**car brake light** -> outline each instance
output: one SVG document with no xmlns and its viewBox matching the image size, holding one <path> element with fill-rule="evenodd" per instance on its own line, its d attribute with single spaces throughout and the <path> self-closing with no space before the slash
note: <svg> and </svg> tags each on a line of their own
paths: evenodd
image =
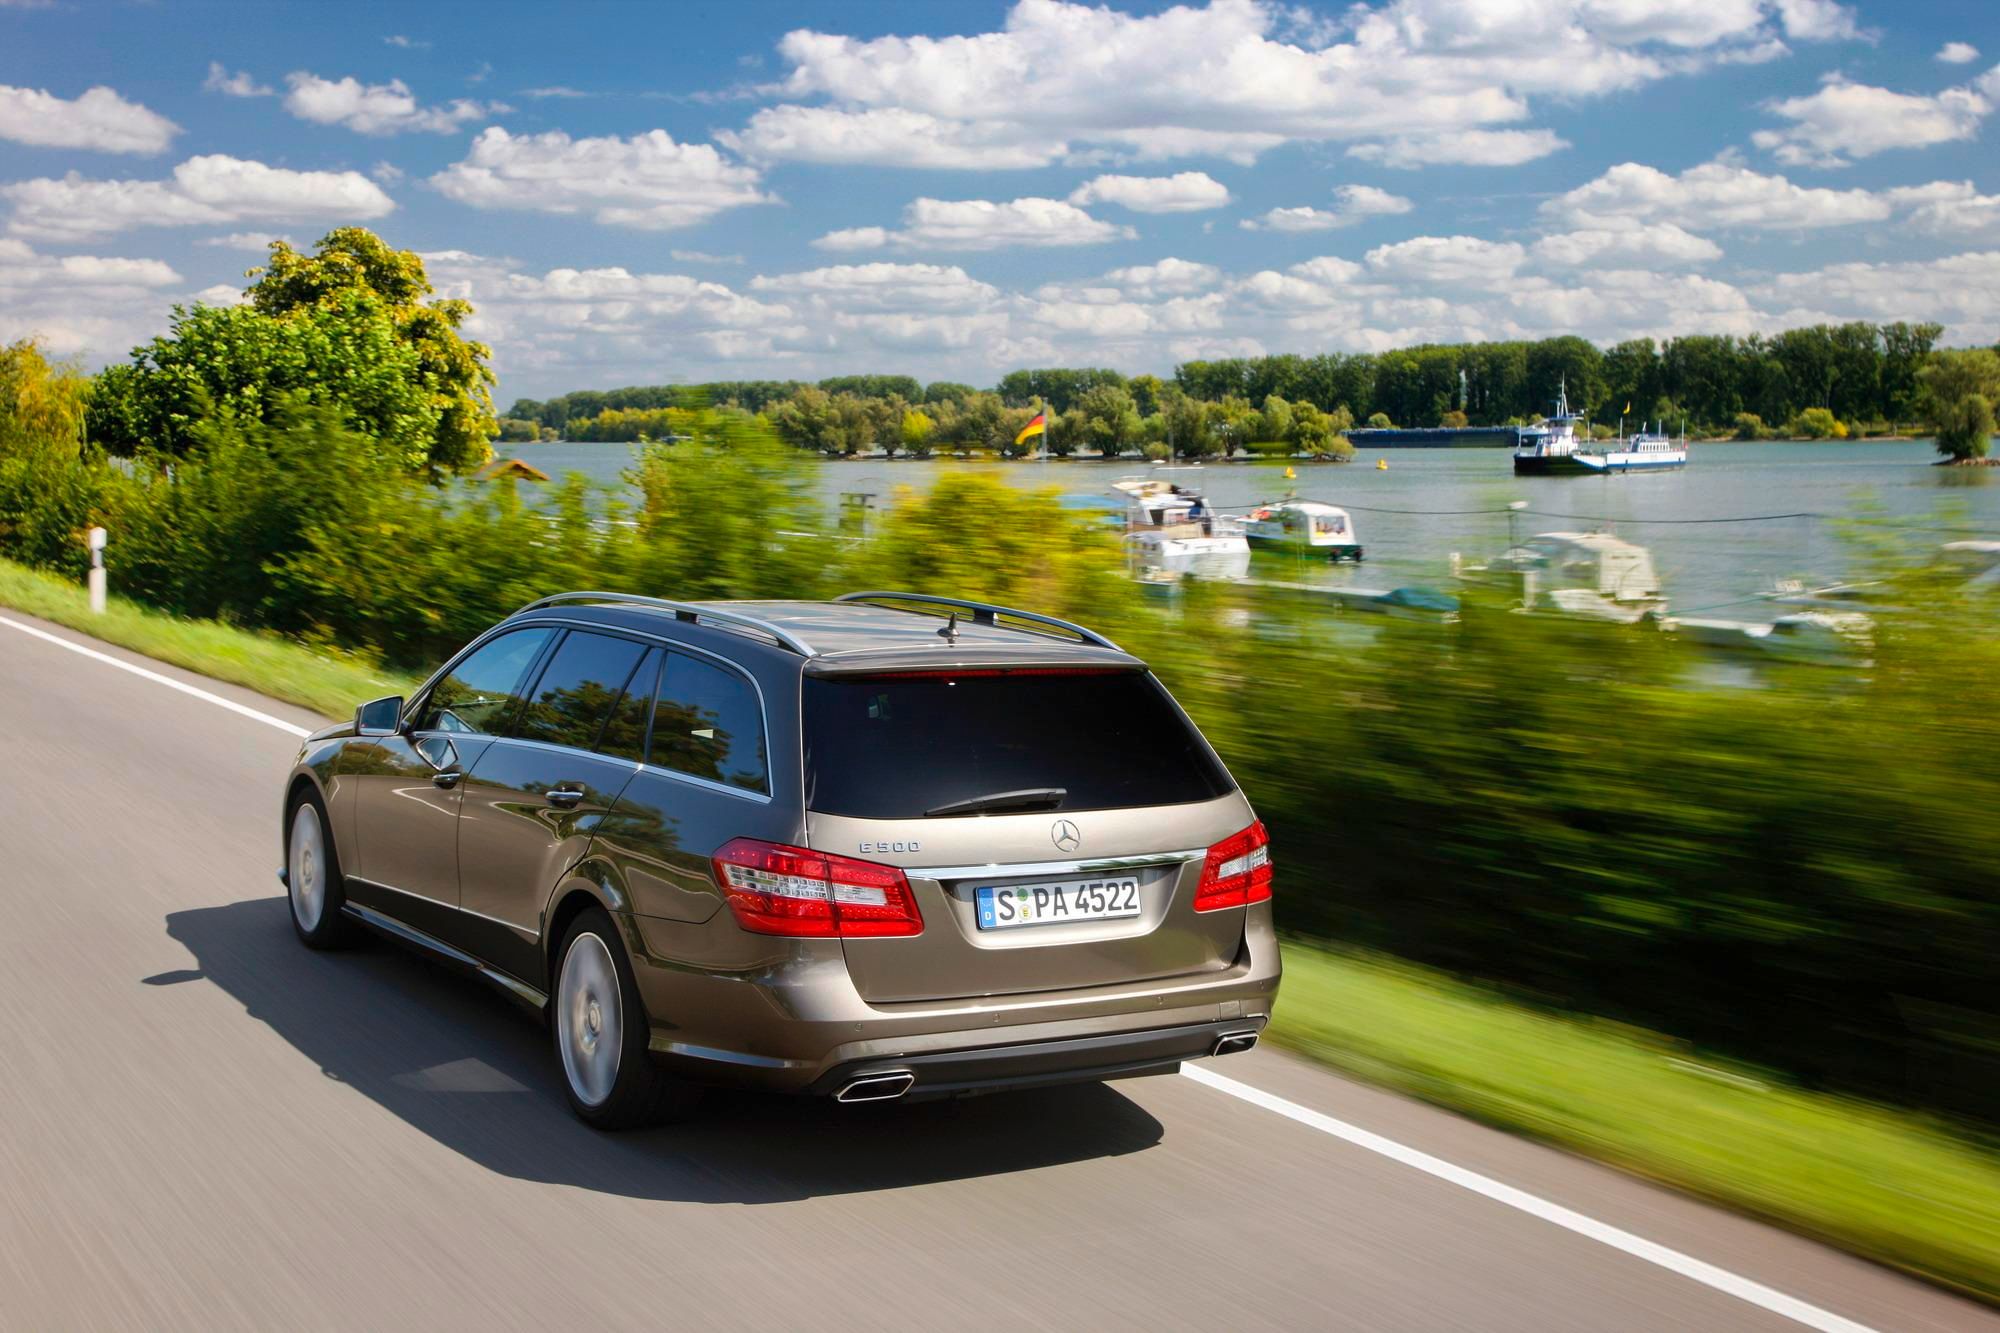
<svg viewBox="0 0 2000 1333">
<path fill-rule="evenodd" d="M 904 872 L 896 867 L 746 838 L 736 838 L 720 849 L 713 858 L 715 873 L 731 909 L 744 929 L 771 935 L 817 937 L 913 936 L 922 933 L 922 919 Z"/>
<path fill-rule="evenodd" d="M 1273 873 L 1269 853 L 1269 837 L 1261 820 L 1215 844 L 1208 850 L 1194 901 L 1194 910 L 1203 912 L 1243 906 L 1271 898 Z"/>
</svg>

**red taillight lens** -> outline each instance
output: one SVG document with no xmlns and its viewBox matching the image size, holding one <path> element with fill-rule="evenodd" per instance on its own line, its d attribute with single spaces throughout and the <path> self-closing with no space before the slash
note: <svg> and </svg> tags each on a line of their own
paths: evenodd
<svg viewBox="0 0 2000 1333">
<path fill-rule="evenodd" d="M 746 930 L 773 935 L 819 937 L 913 936 L 922 932 L 922 920 L 904 872 L 900 868 L 740 837 L 723 846 L 713 858 L 716 877 L 734 914 Z"/>
<path fill-rule="evenodd" d="M 1269 853 L 1269 838 L 1263 823 L 1257 822 L 1214 845 L 1208 851 L 1194 902 L 1195 911 L 1214 911 L 1266 900 L 1272 896 L 1272 869 Z"/>
</svg>

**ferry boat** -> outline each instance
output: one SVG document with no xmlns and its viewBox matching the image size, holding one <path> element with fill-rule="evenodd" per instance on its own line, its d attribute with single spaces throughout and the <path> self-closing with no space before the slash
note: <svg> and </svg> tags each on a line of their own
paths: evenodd
<svg viewBox="0 0 2000 1333">
<path fill-rule="evenodd" d="M 1244 518 L 1244 534 L 1253 549 L 1293 551 L 1323 555 L 1333 561 L 1348 560 L 1359 563 L 1365 556 L 1351 517 L 1344 509 L 1325 503 L 1288 497 L 1284 500 L 1257 505 Z"/>
<path fill-rule="evenodd" d="M 1676 469 L 1685 465 L 1688 457 L 1685 439 L 1677 442 L 1665 433 L 1645 431 L 1598 445 L 1589 440 L 1586 419 L 1567 404 L 1566 384 L 1560 385 L 1555 414 L 1539 425 L 1522 428 L 1512 461 L 1515 475 L 1583 475 Z"/>
<path fill-rule="evenodd" d="M 1241 518 L 1212 512 L 1200 492 L 1158 478 L 1128 477 L 1113 483 L 1112 492 L 1126 503 L 1126 539 L 1136 572 L 1141 578 L 1173 580 L 1188 575 L 1212 579 L 1241 579 L 1249 575 L 1250 549 Z"/>
</svg>

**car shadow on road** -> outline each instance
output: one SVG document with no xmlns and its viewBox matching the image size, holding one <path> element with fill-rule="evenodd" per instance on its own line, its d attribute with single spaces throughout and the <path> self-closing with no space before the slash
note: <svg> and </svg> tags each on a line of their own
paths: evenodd
<svg viewBox="0 0 2000 1333">
<path fill-rule="evenodd" d="M 726 1203 L 770 1203 L 1007 1173 L 1145 1150 L 1161 1139 L 1161 1123 L 1110 1086 L 1094 1084 L 912 1105 L 844 1106 L 821 1100 L 716 1091 L 688 1123 L 612 1136 L 586 1128 L 569 1113 L 546 1030 L 496 993 L 379 940 L 348 951 L 315 953 L 300 947 L 290 930 L 286 900 L 281 896 L 172 913 L 166 931 L 194 956 L 196 969 L 143 979 L 154 986 L 211 981 L 320 1067 L 326 1077 L 346 1083 L 437 1141 L 503 1175 L 649 1199 Z"/>
</svg>

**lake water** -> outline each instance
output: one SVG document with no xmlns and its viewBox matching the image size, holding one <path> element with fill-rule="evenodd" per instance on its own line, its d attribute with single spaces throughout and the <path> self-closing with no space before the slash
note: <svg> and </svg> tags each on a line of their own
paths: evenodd
<svg viewBox="0 0 2000 1333">
<path fill-rule="evenodd" d="M 2000 469 L 1938 469 L 1930 443 L 1918 442 L 1696 444 L 1685 470 L 1649 475 L 1515 478 L 1505 449 L 1399 449 L 1364 451 L 1348 464 L 1294 464 L 1295 482 L 1283 479 L 1284 463 L 1222 463 L 1164 475 L 1205 492 L 1214 507 L 1236 511 L 1287 492 L 1350 508 L 1368 559 L 1358 568 L 1259 553 L 1252 573 L 1269 578 L 1387 588 L 1411 585 L 1448 586 L 1449 554 L 1483 559 L 1510 542 L 1508 503 L 1527 501 L 1512 530 L 1521 537 L 1549 531 L 1606 529 L 1651 549 L 1672 610 L 1683 615 L 1718 607 L 1724 615 L 1761 620 L 1783 611 L 1757 599 L 1779 577 L 1829 582 L 1862 569 L 1854 527 L 1920 559 L 1950 539 L 2000 536 Z M 947 469 L 980 471 L 1022 488 L 1052 487 L 1075 497 L 1101 497 L 1116 478 L 1145 471 L 1141 460 L 960 463 L 942 460 L 860 460 L 818 462 L 814 487 L 831 508 L 843 492 L 869 492 L 887 506 L 899 486 L 925 490 Z M 630 445 L 561 442 L 517 447 L 522 457 L 555 476 L 573 470 L 612 484 L 633 459 Z"/>
</svg>

